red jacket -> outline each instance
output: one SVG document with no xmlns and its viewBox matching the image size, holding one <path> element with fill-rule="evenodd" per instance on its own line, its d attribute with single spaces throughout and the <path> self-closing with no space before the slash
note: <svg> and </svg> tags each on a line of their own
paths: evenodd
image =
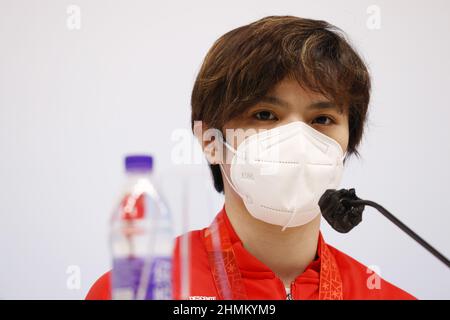
<svg viewBox="0 0 450 320">
<path fill-rule="evenodd" d="M 189 297 L 181 297 L 180 278 L 180 237 L 176 237 L 173 265 L 173 289 L 174 299 L 188 298 L 193 299 L 222 299 L 226 298 L 241 299 L 286 299 L 286 290 L 282 281 L 265 265 L 249 253 L 243 246 L 241 241 L 232 226 L 223 207 L 210 227 L 189 232 L 191 244 L 190 261 L 190 292 Z M 290 288 L 292 299 L 415 299 L 413 296 L 382 279 L 356 260 L 325 243 L 320 233 L 316 258 L 292 283 Z M 107 272 L 96 281 L 88 293 L 86 299 L 111 299 L 111 292 L 110 272 Z M 212 235 L 215 230 L 219 230 L 222 255 L 215 254 Z M 214 260 L 223 256 L 224 260 Z"/>
</svg>

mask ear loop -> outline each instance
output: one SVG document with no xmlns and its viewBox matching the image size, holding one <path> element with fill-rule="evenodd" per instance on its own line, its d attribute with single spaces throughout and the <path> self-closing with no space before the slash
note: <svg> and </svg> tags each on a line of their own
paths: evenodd
<svg viewBox="0 0 450 320">
<path fill-rule="evenodd" d="M 231 177 L 229 178 L 224 169 L 223 164 L 222 162 L 218 164 L 222 172 L 222 175 L 226 177 L 225 178 L 227 182 L 231 187 L 236 194 L 237 194 L 243 199 L 245 198 L 237 189 L 231 181 Z M 236 149 L 235 149 L 230 145 L 222 138 L 221 137 L 221 141 L 224 146 L 231 151 L 234 155 L 238 156 L 238 153 Z"/>
<path fill-rule="evenodd" d="M 296 213 L 294 210 L 291 214 L 291 216 L 289 220 L 286 224 L 287 225 L 283 226 L 281 230 L 282 232 L 285 231 L 285 230 L 291 222 L 295 216 L 296 214 Z"/>
</svg>

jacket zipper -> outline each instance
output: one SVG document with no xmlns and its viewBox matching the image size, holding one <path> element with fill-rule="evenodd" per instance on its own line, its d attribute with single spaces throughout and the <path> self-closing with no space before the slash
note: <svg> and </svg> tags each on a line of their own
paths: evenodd
<svg viewBox="0 0 450 320">
<path fill-rule="evenodd" d="M 295 284 L 294 280 L 293 282 L 291 282 L 290 288 L 290 292 L 287 294 L 286 299 L 287 300 L 294 300 L 293 295 L 293 289 Z"/>
</svg>

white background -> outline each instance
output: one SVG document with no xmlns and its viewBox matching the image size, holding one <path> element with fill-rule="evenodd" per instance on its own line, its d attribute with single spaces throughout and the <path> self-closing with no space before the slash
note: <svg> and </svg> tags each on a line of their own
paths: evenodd
<svg viewBox="0 0 450 320">
<path fill-rule="evenodd" d="M 448 96 L 450 81 L 450 2 L 442 0 L 424 1 L 177 1 L 44 1 L 0 0 L 0 298 L 47 298 L 82 299 L 95 279 L 109 269 L 108 234 L 108 217 L 123 180 L 122 156 L 131 152 L 150 152 L 156 156 L 156 170 L 174 210 L 174 216 L 179 216 L 180 176 L 188 177 L 201 171 L 205 177 L 190 180 L 190 186 L 205 192 L 189 192 L 191 203 L 206 203 L 201 199 L 208 198 L 210 204 L 191 211 L 191 229 L 207 226 L 222 203 L 207 180 L 208 172 L 200 165 L 181 166 L 174 163 L 171 153 L 177 142 L 172 139 L 173 131 L 183 129 L 189 132 L 190 95 L 195 77 L 204 56 L 214 41 L 225 32 L 268 15 L 292 15 L 326 20 L 345 30 L 369 65 L 374 83 L 368 128 L 361 149 L 362 158 L 349 161 L 342 187 L 355 187 L 360 197 L 378 201 L 445 254 L 450 257 L 450 189 L 450 108 Z M 450 273 L 445 267 L 374 210 L 366 209 L 363 223 L 349 234 L 339 235 L 323 223 L 324 236 L 327 241 L 365 264 L 378 266 L 383 277 L 421 299 L 450 299 Z M 70 30 L 67 26 L 67 6 L 75 3 L 81 10 L 81 30 Z M 365 25 L 370 15 L 365 11 L 371 5 L 378 5 L 381 11 L 381 29 L 371 30 Z M 81 272 L 81 288 L 72 290 L 67 287 L 67 267 L 77 265 Z"/>
</svg>

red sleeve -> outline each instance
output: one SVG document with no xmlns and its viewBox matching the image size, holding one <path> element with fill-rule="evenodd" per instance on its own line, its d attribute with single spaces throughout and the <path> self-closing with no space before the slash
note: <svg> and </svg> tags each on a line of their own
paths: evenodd
<svg viewBox="0 0 450 320">
<path fill-rule="evenodd" d="M 93 284 L 85 298 L 87 300 L 111 300 L 111 288 L 110 271 L 109 271 L 104 274 Z"/>
</svg>

